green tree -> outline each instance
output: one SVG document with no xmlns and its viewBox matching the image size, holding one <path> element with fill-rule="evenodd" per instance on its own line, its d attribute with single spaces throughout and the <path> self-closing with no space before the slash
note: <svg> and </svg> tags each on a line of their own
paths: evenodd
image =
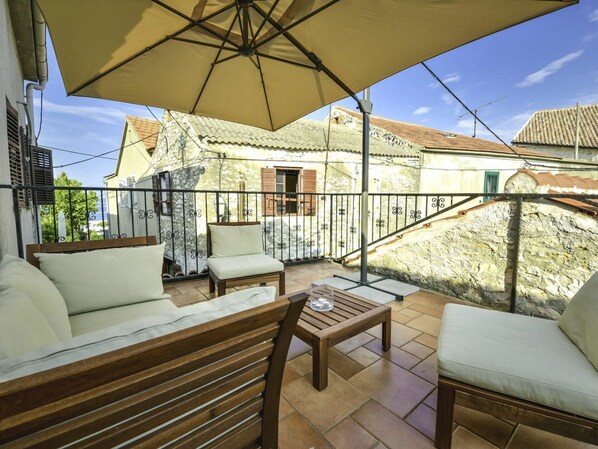
<svg viewBox="0 0 598 449">
<path fill-rule="evenodd" d="M 96 192 L 82 190 L 56 189 L 54 195 L 54 205 L 50 205 L 42 208 L 41 213 L 42 232 L 43 242 L 50 242 L 56 241 L 59 233 L 58 227 L 60 210 L 64 213 L 66 224 L 66 241 L 93 239 L 101 238 L 93 232 L 88 235 L 86 228 L 90 214 L 95 214 L 98 210 L 98 198 Z M 54 180 L 55 187 L 81 187 L 82 183 L 70 178 L 62 171 L 59 176 Z"/>
</svg>

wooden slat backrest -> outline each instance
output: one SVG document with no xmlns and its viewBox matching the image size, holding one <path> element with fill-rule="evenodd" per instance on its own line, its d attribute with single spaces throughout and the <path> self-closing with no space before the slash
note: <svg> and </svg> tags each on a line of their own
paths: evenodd
<svg viewBox="0 0 598 449">
<path fill-rule="evenodd" d="M 106 249 L 127 247 L 156 245 L 157 241 L 155 236 L 141 236 L 139 237 L 119 238 L 111 239 L 53 243 L 37 244 L 29 244 L 26 248 L 26 259 L 32 265 L 39 268 L 39 259 L 33 254 L 40 253 L 70 253 L 90 251 L 101 249 Z"/>
<path fill-rule="evenodd" d="M 253 222 L 212 222 L 207 224 L 207 231 L 206 235 L 207 245 L 207 255 L 209 258 L 212 254 L 211 236 L 210 225 L 225 226 L 238 226 L 253 225 L 257 225 L 261 224 L 258 220 Z"/>
<path fill-rule="evenodd" d="M 155 447 L 176 442 L 173 447 L 194 447 L 212 440 L 211 447 L 245 447 L 249 445 L 277 448 L 278 408 L 283 369 L 292 334 L 306 299 L 307 294 L 297 294 L 259 307 L 74 363 L 0 384 L 0 444 L 9 447 L 59 447 L 76 442 L 77 447 L 111 447 L 115 445 Z"/>
</svg>

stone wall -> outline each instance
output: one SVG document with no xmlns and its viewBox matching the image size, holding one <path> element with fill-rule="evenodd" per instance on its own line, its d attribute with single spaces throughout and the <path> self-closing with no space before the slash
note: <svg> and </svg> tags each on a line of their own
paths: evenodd
<svg viewBox="0 0 598 449">
<path fill-rule="evenodd" d="M 491 203 L 460 216 L 435 222 L 431 226 L 406 233 L 402 238 L 379 247 L 368 259 L 369 270 L 397 278 L 406 282 L 460 299 L 502 310 L 509 310 L 511 281 L 508 257 L 513 241 L 513 204 L 505 201 Z M 598 269 L 598 220 L 569 208 L 546 202 L 523 202 L 516 309 L 518 313 L 557 319 L 580 286 Z M 359 266 L 359 259 L 350 264 Z"/>
</svg>

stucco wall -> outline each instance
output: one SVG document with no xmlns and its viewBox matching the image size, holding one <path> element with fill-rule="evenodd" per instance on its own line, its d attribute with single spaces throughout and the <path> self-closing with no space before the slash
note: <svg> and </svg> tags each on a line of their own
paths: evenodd
<svg viewBox="0 0 598 449">
<path fill-rule="evenodd" d="M 548 154 L 570 159 L 574 159 L 575 152 L 573 147 L 568 147 L 545 145 L 524 144 L 518 143 L 517 145 L 523 148 Z M 578 148 L 578 159 L 589 161 L 598 161 L 598 149 Z"/>
<path fill-rule="evenodd" d="M 5 0 L 1 0 L 0 5 L 0 145 L 0 184 L 11 184 L 8 157 L 8 145 L 6 124 L 7 120 L 5 102 L 6 97 L 12 106 L 19 111 L 19 117 L 22 127 L 25 123 L 25 113 L 22 106 L 18 105 L 17 101 L 23 101 L 23 79 L 17 55 L 16 45 L 13 34 L 13 30 L 8 9 L 8 4 Z M 0 256 L 7 254 L 18 255 L 15 220 L 13 212 L 11 191 L 6 189 L 0 189 Z M 28 210 L 23 210 L 21 216 L 24 243 L 32 243 L 34 238 L 31 214 Z"/>
<path fill-rule="evenodd" d="M 390 275 L 406 282 L 446 294 L 453 297 L 508 311 L 511 285 L 508 255 L 513 243 L 513 204 L 500 201 L 469 212 L 466 215 L 434 222 L 431 227 L 407 233 L 399 240 L 379 248 L 368 260 L 368 268 L 372 271 Z M 558 318 L 576 291 L 598 268 L 598 220 L 569 208 L 550 203 L 524 202 L 522 217 L 518 278 L 517 311 L 524 314 L 553 318 Z M 359 265 L 359 259 L 352 264 Z"/>
</svg>

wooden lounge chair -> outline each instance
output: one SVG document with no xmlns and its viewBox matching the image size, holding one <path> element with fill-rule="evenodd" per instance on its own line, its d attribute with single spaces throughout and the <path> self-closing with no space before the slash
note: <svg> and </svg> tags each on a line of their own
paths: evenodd
<svg viewBox="0 0 598 449">
<path fill-rule="evenodd" d="M 209 291 L 214 292 L 217 288 L 217 297 L 225 294 L 227 288 L 236 286 L 256 284 L 263 284 L 277 280 L 279 284 L 278 295 L 285 295 L 285 278 L 284 265 L 279 261 L 265 254 L 263 249 L 262 230 L 260 222 L 228 222 L 226 223 L 209 223 L 207 231 L 207 247 L 209 278 Z"/>
</svg>

